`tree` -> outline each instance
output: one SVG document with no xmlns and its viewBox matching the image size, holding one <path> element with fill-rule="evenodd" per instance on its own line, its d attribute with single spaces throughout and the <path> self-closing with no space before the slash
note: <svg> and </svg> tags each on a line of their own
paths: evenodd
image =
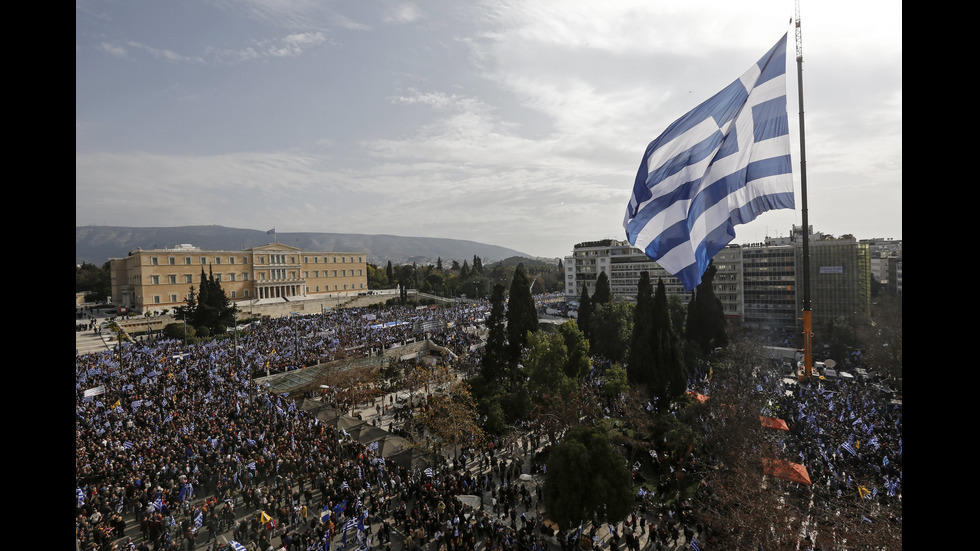
<svg viewBox="0 0 980 551">
<path fill-rule="evenodd" d="M 454 453 L 458 452 L 458 446 L 465 445 L 480 446 L 483 440 L 483 432 L 478 424 L 476 403 L 466 382 L 452 379 L 445 392 L 432 396 L 426 403 L 418 420 L 422 426 L 430 432 L 435 438 L 436 442 L 451 446 Z"/>
<path fill-rule="evenodd" d="M 558 331 L 562 338 L 566 349 L 566 358 L 562 367 L 567 377 L 574 379 L 582 379 L 591 371 L 591 362 L 589 344 L 575 321 L 569 320 L 559 326 Z"/>
<path fill-rule="evenodd" d="M 612 296 L 608 277 L 605 272 L 600 272 L 597 278 L 594 292 L 592 296 L 592 303 L 596 306 L 610 302 Z"/>
<path fill-rule="evenodd" d="M 530 283 L 527 278 L 524 269 L 523 264 L 519 264 L 515 269 L 510 289 L 507 311 L 507 331 L 509 351 L 509 359 L 514 367 L 520 359 L 522 352 L 527 342 L 527 333 L 537 331 L 538 327 L 537 311 L 530 290 Z"/>
<path fill-rule="evenodd" d="M 654 344 L 653 291 L 648 271 L 642 271 L 638 285 L 637 299 L 633 314 L 633 326 L 630 341 L 627 374 L 629 382 L 635 386 L 643 385 L 651 389 L 655 386 L 655 354 L 653 348 Z"/>
<path fill-rule="evenodd" d="M 712 285 L 717 269 L 711 262 L 705 272 L 701 282 L 696 289 L 688 309 L 685 338 L 696 343 L 704 355 L 717 347 L 724 347 L 728 341 L 723 307 L 721 301 L 714 295 Z"/>
<path fill-rule="evenodd" d="M 236 323 L 235 318 L 236 309 L 227 297 L 219 282 L 213 277 L 213 272 L 206 276 L 202 266 L 200 287 L 195 301 L 192 287 L 187 303 L 186 313 L 193 326 L 198 328 L 206 327 L 210 334 L 218 334 L 223 332 L 225 328 Z"/>
<path fill-rule="evenodd" d="M 591 339 L 592 304 L 586 287 L 583 284 L 578 313 L 578 324 L 582 331 L 586 339 Z"/>
<path fill-rule="evenodd" d="M 490 300 L 491 304 L 491 310 L 487 320 L 488 335 L 486 344 L 483 349 L 481 361 L 481 373 L 489 385 L 501 382 L 507 362 L 507 347 L 505 327 L 505 288 L 499 284 L 494 286 L 493 293 Z"/>
<path fill-rule="evenodd" d="M 369 289 L 383 289 L 388 287 L 389 281 L 385 271 L 372 264 L 368 263 L 367 265 L 367 280 Z"/>
<path fill-rule="evenodd" d="M 547 471 L 543 489 L 543 497 L 549 517 L 565 530 L 571 530 L 586 521 L 595 520 L 614 524 L 626 518 L 635 504 L 630 473 L 623 457 L 612 448 L 607 437 L 594 428 L 581 426 L 570 429 L 562 442 L 553 448 L 547 459 Z"/>
<path fill-rule="evenodd" d="M 600 356 L 614 363 L 624 361 L 627 357 L 630 338 L 632 331 L 632 322 L 633 304 L 628 302 L 611 302 L 609 303 L 595 305 L 591 317 L 591 328 L 590 349 L 595 355 Z"/>
<path fill-rule="evenodd" d="M 652 311 L 653 331 L 652 329 L 654 383 L 653 392 L 656 397 L 660 399 L 659 406 L 664 407 L 672 400 L 680 396 L 687 390 L 687 371 L 683 359 L 680 339 L 672 329 L 667 303 L 665 287 L 662 279 L 658 279 L 658 283 L 653 302 Z"/>
<path fill-rule="evenodd" d="M 106 262 L 101 269 L 93 264 L 83 262 L 81 266 L 76 266 L 76 293 L 85 293 L 85 300 L 88 302 L 102 302 L 108 299 L 111 293 L 110 263 Z"/>
</svg>

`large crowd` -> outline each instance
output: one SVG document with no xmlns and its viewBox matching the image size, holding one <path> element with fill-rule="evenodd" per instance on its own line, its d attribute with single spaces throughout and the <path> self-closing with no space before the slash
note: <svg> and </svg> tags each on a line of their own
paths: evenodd
<svg viewBox="0 0 980 551">
<path fill-rule="evenodd" d="M 76 550 L 188 551 L 196 548 L 307 551 L 335 549 L 429 551 L 539 551 L 558 546 L 567 551 L 579 536 L 585 543 L 639 551 L 641 539 L 652 549 L 690 547 L 701 528 L 688 502 L 666 504 L 641 491 L 634 514 L 617 526 L 593 526 L 572 538 L 555 533 L 543 517 L 540 489 L 526 475 L 542 471 L 536 453 L 549 442 L 531 427 L 525 427 L 521 439 L 462 449 L 460 455 L 422 467 L 394 463 L 382 456 L 375 445 L 365 445 L 298 407 L 302 397 L 270 394 L 251 377 L 301 368 L 328 359 L 362 357 L 402 343 L 428 337 L 462 357 L 480 343 L 473 329 L 483 322 L 490 305 L 481 303 L 436 309 L 345 309 L 313 315 L 261 320 L 239 334 L 237 349 L 224 340 L 185 346 L 180 340 L 154 340 L 93 354 L 76 355 Z M 800 454 L 817 484 L 846 492 L 856 479 L 881 481 L 871 489 L 874 499 L 901 499 L 901 409 L 870 395 L 868 386 L 839 382 L 833 385 L 800 386 L 779 405 L 791 428 L 784 445 Z M 381 402 L 394 422 L 408 417 Z M 477 504 L 459 497 L 478 495 Z M 231 542 L 218 536 L 232 532 Z"/>
</svg>

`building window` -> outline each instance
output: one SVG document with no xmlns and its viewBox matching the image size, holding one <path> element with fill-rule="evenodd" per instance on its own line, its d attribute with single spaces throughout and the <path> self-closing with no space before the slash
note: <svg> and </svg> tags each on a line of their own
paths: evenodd
<svg viewBox="0 0 980 551">
<path fill-rule="evenodd" d="M 161 302 L 160 296 L 154 296 L 153 299 L 153 303 L 156 304 L 160 304 Z"/>
<path fill-rule="evenodd" d="M 168 260 L 169 265 L 175 265 L 175 257 L 169 257 Z"/>
<path fill-rule="evenodd" d="M 151 257 L 151 265 L 155 265 L 154 266 L 158 265 L 158 258 L 156 257 Z"/>
<path fill-rule="evenodd" d="M 159 276 L 155 275 L 151 276 L 151 284 L 156 285 L 160 284 L 159 283 Z"/>
<path fill-rule="evenodd" d="M 234 273 L 230 273 L 229 276 L 229 281 L 235 281 L 235 275 Z"/>
<path fill-rule="evenodd" d="M 246 257 L 242 257 L 242 264 L 247 264 L 248 262 L 248 258 Z"/>
<path fill-rule="evenodd" d="M 177 302 L 178 301 L 177 296 L 176 294 L 171 294 L 170 297 L 170 302 L 173 303 Z"/>
<path fill-rule="evenodd" d="M 202 265 L 206 265 L 207 264 L 206 257 L 201 257 L 201 263 Z"/>
<path fill-rule="evenodd" d="M 337 277 L 337 270 L 333 270 L 332 273 L 333 277 Z"/>
<path fill-rule="evenodd" d="M 215 264 L 221 264 L 220 257 L 215 257 Z"/>
<path fill-rule="evenodd" d="M 248 281 L 249 277 L 248 273 L 244 273 L 242 274 L 243 278 L 242 281 Z"/>
<path fill-rule="evenodd" d="M 229 263 L 233 265 L 235 264 L 235 262 L 234 257 L 229 257 Z"/>
<path fill-rule="evenodd" d="M 177 276 L 175 275 L 169 275 L 168 278 L 170 284 L 176 284 L 176 280 Z"/>
<path fill-rule="evenodd" d="M 236 291 L 232 290 L 231 293 L 231 297 L 229 298 L 237 298 L 236 295 Z"/>
<path fill-rule="evenodd" d="M 215 281 L 220 283 L 222 281 L 221 276 L 221 274 L 214 274 Z"/>
<path fill-rule="evenodd" d="M 244 297 L 249 297 L 249 291 L 246 289 L 243 294 L 244 294 Z"/>
<path fill-rule="evenodd" d="M 185 257 L 185 265 L 190 265 L 192 264 L 192 260 L 191 257 Z"/>
</svg>

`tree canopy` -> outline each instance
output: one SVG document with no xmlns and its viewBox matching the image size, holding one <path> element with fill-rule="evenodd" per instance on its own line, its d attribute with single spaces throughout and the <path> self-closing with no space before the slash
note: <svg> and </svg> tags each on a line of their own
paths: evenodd
<svg viewBox="0 0 980 551">
<path fill-rule="evenodd" d="M 547 471 L 543 489 L 543 498 L 549 517 L 557 523 L 562 530 L 570 530 L 589 520 L 612 523 L 625 519 L 634 506 L 631 475 L 622 456 L 611 446 L 607 437 L 595 428 L 578 426 L 568 430 L 562 442 L 553 448 L 547 459 Z"/>
<path fill-rule="evenodd" d="M 688 310 L 685 334 L 685 339 L 696 343 L 704 355 L 717 347 L 724 347 L 727 343 L 726 325 L 722 303 L 713 293 L 713 280 L 718 270 L 711 262 L 705 272 L 701 282 L 696 289 Z"/>
</svg>

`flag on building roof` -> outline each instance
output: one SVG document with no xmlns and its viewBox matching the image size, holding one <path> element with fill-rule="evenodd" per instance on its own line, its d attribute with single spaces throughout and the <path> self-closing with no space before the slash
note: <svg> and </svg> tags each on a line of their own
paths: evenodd
<svg viewBox="0 0 980 551">
<path fill-rule="evenodd" d="M 276 233 L 276 229 L 274 227 L 266 232 L 266 234 L 272 234 Z"/>
<path fill-rule="evenodd" d="M 795 208 L 786 103 L 786 38 L 786 34 L 763 57 L 737 80 L 674 122 L 647 147 L 638 170 L 624 220 L 628 241 L 680 280 L 689 292 L 697 287 L 711 259 L 735 237 L 734 226 L 747 223 L 768 210 Z"/>
</svg>

